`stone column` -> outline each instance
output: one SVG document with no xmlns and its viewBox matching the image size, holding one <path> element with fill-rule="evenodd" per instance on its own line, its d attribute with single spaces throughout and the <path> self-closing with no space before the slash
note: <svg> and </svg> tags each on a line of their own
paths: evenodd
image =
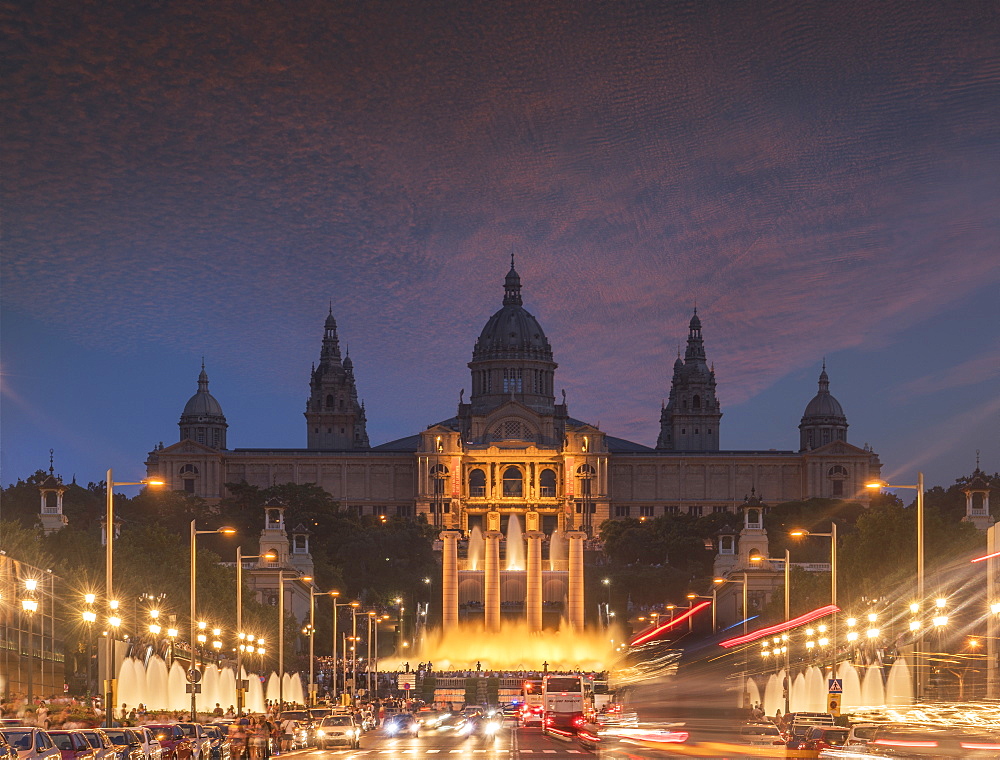
<svg viewBox="0 0 1000 760">
<path fill-rule="evenodd" d="M 567 531 L 565 535 L 569 545 L 568 558 L 568 591 L 567 595 L 568 607 L 568 620 L 571 627 L 575 630 L 582 630 L 584 626 L 584 579 L 583 550 L 586 533 L 578 530 Z"/>
<path fill-rule="evenodd" d="M 487 631 L 496 632 L 500 627 L 500 571 L 499 544 L 502 534 L 498 531 L 487 531 L 485 535 L 484 607 L 485 611 L 485 626 Z"/>
<path fill-rule="evenodd" d="M 442 562 L 442 626 L 445 631 L 455 628 L 458 623 L 458 575 L 457 542 L 461 536 L 460 531 L 442 531 L 438 537 L 443 541 Z"/>
<path fill-rule="evenodd" d="M 544 534 L 538 531 L 529 531 L 524 534 L 527 540 L 526 587 L 526 618 L 529 632 L 538 632 L 542 631 L 543 609 L 542 578 L 542 557 L 541 544 Z"/>
</svg>

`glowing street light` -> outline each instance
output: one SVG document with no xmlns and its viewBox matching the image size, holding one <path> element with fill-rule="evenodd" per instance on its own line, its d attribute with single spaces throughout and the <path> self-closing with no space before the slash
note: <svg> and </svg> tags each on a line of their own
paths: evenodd
<svg viewBox="0 0 1000 760">
<path fill-rule="evenodd" d="M 922 472 L 918 472 L 916 485 L 891 485 L 881 480 L 873 481 L 866 484 L 866 488 L 877 489 L 916 489 L 917 526 L 917 603 L 923 606 L 925 591 L 925 567 L 924 550 L 925 536 L 924 513 L 924 477 Z M 916 684 L 915 697 L 918 702 L 923 696 L 923 670 L 921 662 L 921 654 L 923 650 L 923 632 L 921 628 L 915 641 L 914 666 Z"/>
<path fill-rule="evenodd" d="M 190 523 L 190 635 L 191 657 L 190 667 L 193 671 L 196 667 L 195 657 L 196 627 L 196 601 L 197 591 L 196 574 L 197 570 L 196 559 L 196 539 L 197 535 L 212 534 L 235 535 L 236 529 L 229 527 L 223 527 L 212 530 L 196 530 L 196 520 L 192 519 Z M 192 722 L 197 722 L 197 691 L 194 684 L 192 684 L 191 695 L 191 713 L 190 718 Z M 204 629 L 206 623 L 202 622 L 198 623 L 199 628 Z M 203 637 L 200 643 L 204 643 Z"/>
</svg>

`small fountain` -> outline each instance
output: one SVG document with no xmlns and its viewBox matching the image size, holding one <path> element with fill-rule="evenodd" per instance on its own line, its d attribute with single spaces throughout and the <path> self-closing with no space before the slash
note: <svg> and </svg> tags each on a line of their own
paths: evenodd
<svg viewBox="0 0 1000 760">
<path fill-rule="evenodd" d="M 511 571 L 520 571 L 525 569 L 525 550 L 520 523 L 518 515 L 514 514 L 509 518 L 506 542 L 506 570 Z"/>
<path fill-rule="evenodd" d="M 559 569 L 559 564 L 566 560 L 566 540 L 561 530 L 557 529 L 551 535 L 549 552 L 550 570 L 555 570 Z"/>
<path fill-rule="evenodd" d="M 186 693 L 186 678 L 184 669 L 179 662 L 174 661 L 170 668 L 168 677 L 167 708 L 171 710 L 185 710 L 189 705 L 189 698 Z"/>
<path fill-rule="evenodd" d="M 468 542 L 468 566 L 470 570 L 478 570 L 480 562 L 483 558 L 485 543 L 482 533 L 478 525 L 472 528 Z"/>
<path fill-rule="evenodd" d="M 866 672 L 862 682 L 861 699 L 861 705 L 867 707 L 876 707 L 885 705 L 885 693 L 883 684 L 881 667 L 877 666 L 870 666 Z"/>
<path fill-rule="evenodd" d="M 784 671 L 779 674 L 771 674 L 769 677 L 765 687 L 764 700 L 764 709 L 767 715 L 772 716 L 780 709 L 783 713 L 785 709 L 781 677 Z"/>
<path fill-rule="evenodd" d="M 900 657 L 896 659 L 891 668 L 886 683 L 886 704 L 894 706 L 909 705 L 913 703 L 913 694 L 911 674 L 906 660 Z"/>
<path fill-rule="evenodd" d="M 261 678 L 255 674 L 249 680 L 246 701 L 246 708 L 251 712 L 262 713 L 265 709 L 265 700 Z"/>
<path fill-rule="evenodd" d="M 266 689 L 265 691 L 266 699 L 275 702 L 279 701 L 280 684 L 278 675 L 272 671 L 268 677 Z"/>
</svg>

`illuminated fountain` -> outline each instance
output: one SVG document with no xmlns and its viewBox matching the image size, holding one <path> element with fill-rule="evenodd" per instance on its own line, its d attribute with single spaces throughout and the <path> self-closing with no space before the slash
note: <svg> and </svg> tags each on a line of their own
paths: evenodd
<svg viewBox="0 0 1000 760">
<path fill-rule="evenodd" d="M 841 709 L 846 712 L 861 709 L 911 705 L 913 701 L 910 667 L 904 658 L 899 657 L 889 669 L 877 665 L 867 666 L 857 666 L 849 662 L 840 662 L 836 675 L 842 682 Z M 791 712 L 804 711 L 827 712 L 828 685 L 825 671 L 813 666 L 793 676 L 789 705 Z M 769 675 L 764 684 L 762 705 L 767 715 L 773 716 L 777 710 L 786 711 L 782 689 L 785 673 L 783 669 L 777 673 Z M 751 680 L 748 686 L 751 704 L 760 699 L 760 683 Z"/>
<path fill-rule="evenodd" d="M 118 704 L 126 704 L 131 707 L 142 704 L 152 711 L 161 710 L 181 711 L 190 709 L 190 696 L 186 690 L 187 685 L 185 668 L 176 660 L 169 669 L 163 659 L 153 655 L 145 664 L 140 660 L 131 657 L 123 659 L 118 674 Z M 211 664 L 203 667 L 202 689 L 199 702 L 203 711 L 210 712 L 217 702 L 225 708 L 236 703 L 236 678 L 232 669 Z M 265 698 L 259 675 L 243 671 L 243 678 L 250 682 L 244 705 L 248 712 L 263 712 L 265 705 Z M 287 701 L 304 703 L 304 696 L 300 678 L 285 673 L 284 696 Z M 277 674 L 271 673 L 268 684 L 268 698 L 277 700 Z"/>
<path fill-rule="evenodd" d="M 459 531 L 446 530 L 440 534 L 442 558 L 441 607 L 442 628 L 427 632 L 419 646 L 407 653 L 409 661 L 420 660 L 433 662 L 436 669 L 474 669 L 478 662 L 484 669 L 541 670 L 546 661 L 551 669 L 603 670 L 613 659 L 614 641 L 622 642 L 623 634 L 608 629 L 584 630 L 583 552 L 586 535 L 580 531 L 556 531 L 548 538 L 540 530 L 539 513 L 511 514 L 506 525 L 506 536 L 501 531 L 501 514 L 495 511 L 485 514 L 485 531 L 474 525 L 465 541 Z M 390 670 L 403 662 L 385 661 L 385 667 Z"/>
</svg>

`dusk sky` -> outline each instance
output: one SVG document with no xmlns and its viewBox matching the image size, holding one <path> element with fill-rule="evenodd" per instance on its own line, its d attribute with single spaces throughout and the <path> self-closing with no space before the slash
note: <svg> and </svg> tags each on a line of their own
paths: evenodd
<svg viewBox="0 0 1000 760">
<path fill-rule="evenodd" d="M 660 407 L 695 302 L 718 381 L 722 449 L 798 449 L 798 424 L 826 357 L 832 392 L 849 416 L 848 441 L 877 450 L 890 481 L 948 486 L 975 466 L 1000 471 L 1000 4 L 988 2 L 778 2 L 554 2 L 160 1 L 0 2 L 2 38 L 2 410 L 0 478 L 4 486 L 48 466 L 49 448 L 66 480 L 139 479 L 150 448 L 177 441 L 179 412 L 195 390 L 202 357 L 229 424 L 229 447 L 305 447 L 304 407 L 330 301 L 352 359 L 373 445 L 411 434 L 454 414 L 476 337 L 501 300 L 510 254 L 516 254 L 525 303 L 549 337 L 572 416 L 648 446 L 655 445 Z"/>
</svg>

